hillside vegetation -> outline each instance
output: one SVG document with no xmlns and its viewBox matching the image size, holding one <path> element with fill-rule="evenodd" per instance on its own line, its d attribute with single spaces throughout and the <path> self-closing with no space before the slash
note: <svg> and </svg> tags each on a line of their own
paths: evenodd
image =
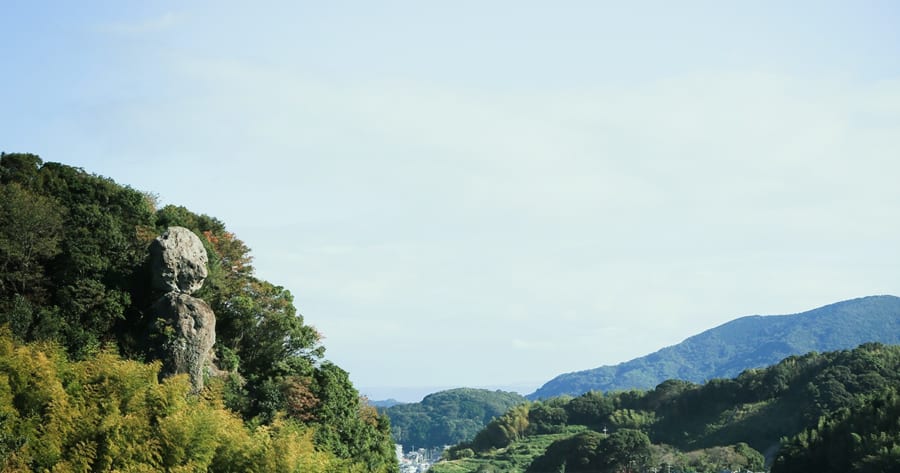
<svg viewBox="0 0 900 473">
<path fill-rule="evenodd" d="M 714 379 L 702 385 L 671 379 L 648 391 L 590 392 L 577 397 L 561 397 L 517 406 L 488 424 L 472 441 L 455 446 L 448 452 L 449 461 L 434 466 L 434 473 L 487 471 L 532 472 L 589 472 L 638 471 L 671 467 L 673 471 L 718 472 L 725 468 L 760 471 L 764 453 L 774 460 L 773 472 L 821 470 L 805 467 L 834 463 L 848 468 L 820 471 L 897 471 L 883 468 L 900 458 L 900 427 L 897 422 L 898 396 L 900 389 L 900 347 L 869 343 L 855 349 L 788 357 L 771 368 L 746 370 L 734 379 Z M 548 434 L 556 437 L 544 450 L 538 452 L 533 446 L 547 442 Z M 525 450 L 530 456 L 528 462 L 520 457 Z M 585 429 L 572 435 L 572 428 Z"/>
<path fill-rule="evenodd" d="M 316 448 L 313 438 L 314 428 L 282 416 L 265 425 L 247 424 L 235 413 L 225 408 L 221 400 L 221 383 L 201 396 L 189 396 L 190 384 L 185 374 L 159 381 L 159 364 L 124 360 L 113 353 L 103 351 L 79 361 L 69 360 L 62 350 L 51 344 L 24 344 L 14 341 L 8 329 L 0 330 L 0 471 L 7 472 L 42 471 L 65 472 L 97 471 L 174 472 L 212 471 L 241 473 L 252 471 L 312 472 L 367 471 L 364 466 Z"/>
<path fill-rule="evenodd" d="M 414 448 L 430 448 L 456 444 L 473 438 L 493 418 L 501 415 L 513 406 L 526 402 L 525 398 L 516 393 L 466 388 L 461 388 L 429 394 L 420 403 L 399 404 L 383 410 L 390 418 L 393 437 L 395 441 L 410 449 Z"/>
<path fill-rule="evenodd" d="M 279 449 L 300 459 L 287 469 L 254 467 L 242 471 L 307 471 L 307 464 L 320 464 L 335 471 L 393 471 L 397 468 L 387 419 L 363 402 L 345 371 L 325 359 L 320 334 L 297 313 L 290 291 L 255 276 L 249 248 L 217 219 L 172 204 L 159 209 L 153 196 L 64 164 L 46 163 L 33 154 L 1 154 L 0 159 L 0 326 L 4 326 L 0 378 L 0 471 L 241 471 L 228 458 L 229 448 L 248 458 Z M 169 226 L 184 226 L 200 237 L 209 258 L 209 276 L 198 294 L 214 311 L 216 318 L 215 354 L 223 374 L 210 380 L 209 387 L 196 398 L 184 392 L 184 382 L 176 378 L 158 381 L 161 339 L 151 329 L 157 321 L 150 308 L 157 295 L 152 292 L 147 265 L 148 244 Z"/>
<path fill-rule="evenodd" d="M 710 379 L 734 377 L 746 369 L 768 366 L 786 357 L 816 351 L 821 352 L 853 348 L 865 342 L 900 343 L 900 298 L 892 296 L 872 296 L 833 304 L 799 314 L 783 316 L 750 316 L 737 319 L 689 338 L 681 343 L 624 363 L 561 375 L 548 382 L 528 397 L 533 400 L 563 395 L 579 395 L 589 391 L 610 391 L 634 389 L 649 389 L 668 379 L 679 379 L 699 383 Z"/>
</svg>

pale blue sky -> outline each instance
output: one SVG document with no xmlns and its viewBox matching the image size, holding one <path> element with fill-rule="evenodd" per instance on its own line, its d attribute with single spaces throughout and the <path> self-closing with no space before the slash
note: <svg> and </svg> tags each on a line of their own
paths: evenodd
<svg viewBox="0 0 900 473">
<path fill-rule="evenodd" d="M 258 276 L 290 288 L 305 319 L 325 332 L 328 352 L 372 398 L 402 395 L 404 386 L 519 386 L 528 391 L 559 373 L 625 361 L 741 315 L 796 312 L 859 295 L 896 293 L 900 264 L 900 5 L 896 2 L 724 2 L 563 2 L 489 1 L 325 2 L 1 1 L 0 150 L 32 152 L 159 194 L 162 201 L 219 217 L 253 249 Z"/>
</svg>

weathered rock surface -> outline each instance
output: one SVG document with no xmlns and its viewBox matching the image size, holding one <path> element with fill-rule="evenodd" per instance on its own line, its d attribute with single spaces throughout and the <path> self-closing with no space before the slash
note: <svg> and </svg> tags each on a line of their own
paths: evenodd
<svg viewBox="0 0 900 473">
<path fill-rule="evenodd" d="M 164 373 L 171 374 L 187 373 L 190 377 L 193 391 L 198 392 L 204 387 L 204 375 L 218 371 L 213 365 L 216 321 L 214 313 L 206 302 L 190 295 L 201 288 L 208 273 L 206 250 L 198 237 L 188 229 L 181 227 L 170 227 L 150 244 L 150 251 L 153 288 L 166 292 L 151 308 L 157 323 L 155 328 L 164 338 L 163 351 Z"/>
<path fill-rule="evenodd" d="M 174 291 L 190 295 L 201 288 L 208 274 L 207 267 L 208 260 L 206 251 L 200 239 L 191 231 L 183 227 L 169 227 L 165 232 L 154 240 L 150 245 L 151 267 L 154 288 L 165 292 Z"/>
<path fill-rule="evenodd" d="M 166 335 L 169 341 L 164 345 L 165 355 L 165 371 L 171 374 L 184 373 L 189 374 L 194 392 L 200 391 L 204 384 L 204 371 L 211 367 L 214 355 L 212 349 L 215 342 L 215 316 L 211 308 L 201 299 L 171 290 L 158 300 L 153 307 L 153 311 L 163 323 L 158 329 Z"/>
</svg>

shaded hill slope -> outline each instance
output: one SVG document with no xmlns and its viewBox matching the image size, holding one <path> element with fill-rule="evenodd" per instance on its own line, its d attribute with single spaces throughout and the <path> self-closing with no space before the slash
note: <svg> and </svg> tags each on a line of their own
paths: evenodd
<svg viewBox="0 0 900 473">
<path fill-rule="evenodd" d="M 499 416 L 514 406 L 526 402 L 525 398 L 517 393 L 468 388 L 459 388 L 439 392 L 428 395 L 421 402 L 396 405 L 383 410 L 390 417 L 392 434 L 395 441 L 407 447 L 426 448 L 439 447 L 470 440 L 495 417 Z"/>
<path fill-rule="evenodd" d="M 563 395 L 578 395 L 592 390 L 605 391 L 652 388 L 666 379 L 679 379 L 694 382 L 702 382 L 709 379 L 734 377 L 744 370 L 773 364 L 786 357 L 814 351 L 821 352 L 852 348 L 867 342 L 900 343 L 900 298 L 893 296 L 871 296 L 836 303 L 795 315 L 742 317 L 691 337 L 679 344 L 664 348 L 654 353 L 619 364 L 559 375 L 528 396 L 531 400 Z"/>
</svg>

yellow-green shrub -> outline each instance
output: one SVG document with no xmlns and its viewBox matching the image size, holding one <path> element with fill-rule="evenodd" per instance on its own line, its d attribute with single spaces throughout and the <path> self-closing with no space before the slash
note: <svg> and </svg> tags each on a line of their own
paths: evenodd
<svg viewBox="0 0 900 473">
<path fill-rule="evenodd" d="M 160 365 L 123 360 L 111 353 L 103 352 L 84 361 L 68 361 L 61 351 L 49 345 L 26 345 L 15 343 L 8 329 L 0 328 L 0 472 L 164 472 L 312 472 L 353 471 L 357 466 L 335 458 L 331 453 L 317 451 L 313 442 L 314 431 L 293 420 L 279 418 L 269 425 L 250 428 L 234 413 L 226 409 L 218 393 L 208 392 L 200 396 L 191 395 L 189 382 L 185 375 L 158 381 Z"/>
</svg>

